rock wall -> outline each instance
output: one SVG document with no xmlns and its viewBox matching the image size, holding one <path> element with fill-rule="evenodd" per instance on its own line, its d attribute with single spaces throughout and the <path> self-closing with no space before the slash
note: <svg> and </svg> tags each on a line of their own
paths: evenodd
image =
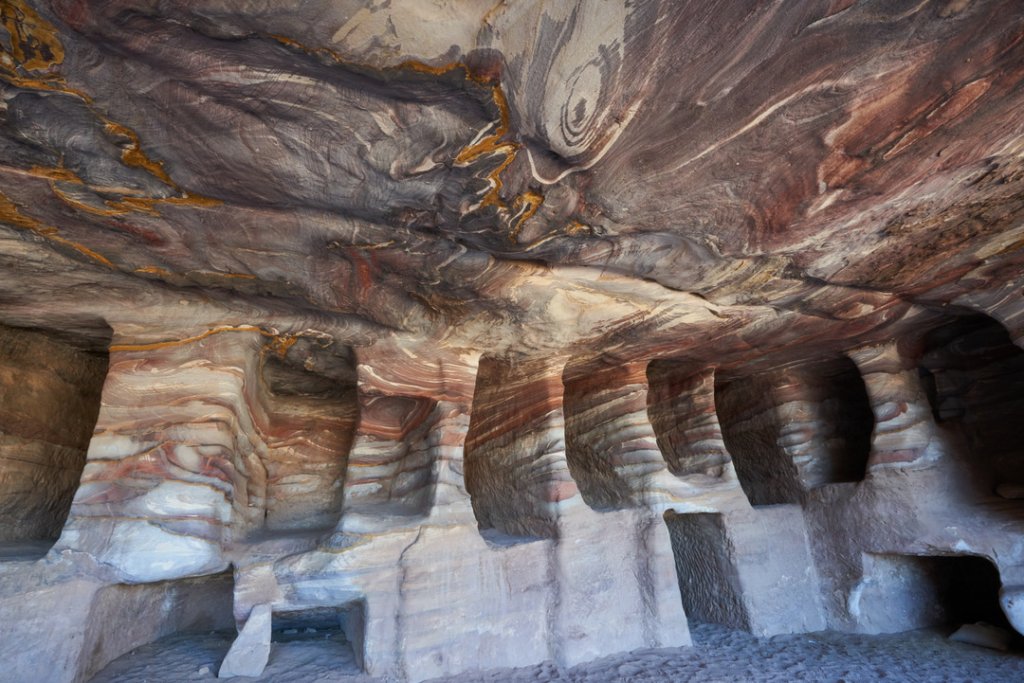
<svg viewBox="0 0 1024 683">
<path fill-rule="evenodd" d="M 0 326 L 0 522 L 0 543 L 12 544 L 54 541 L 60 535 L 81 476 L 100 405 L 100 394 L 107 371 L 106 358 L 101 354 L 80 350 L 45 334 Z"/>
<path fill-rule="evenodd" d="M 804 502 L 807 491 L 831 483 L 862 480 L 865 474 L 874 426 L 874 418 L 864 384 L 856 365 L 844 356 L 791 365 L 780 370 L 759 373 L 749 377 L 732 375 L 721 377 L 715 391 L 716 407 L 723 424 L 723 445 L 735 458 L 739 478 L 750 501 L 755 505 Z"/>
<path fill-rule="evenodd" d="M 259 610 L 291 615 L 326 610 L 345 611 L 347 634 L 367 672 L 410 679 L 451 674 L 476 666 L 481 656 L 496 667 L 551 660 L 568 667 L 608 651 L 689 643 L 687 618 L 721 622 L 763 635 L 835 628 L 871 632 L 916 628 L 967 613 L 937 600 L 975 570 L 927 558 L 985 557 L 1002 583 L 1003 609 L 1012 624 L 1023 558 L 1017 546 L 1012 449 L 983 450 L 966 416 L 989 419 L 974 393 L 1012 379 L 1020 355 L 997 323 L 957 320 L 896 343 L 851 348 L 846 356 L 795 361 L 783 356 L 777 369 L 698 369 L 684 361 L 614 365 L 453 354 L 405 362 L 399 349 L 359 352 L 297 340 L 282 352 L 282 341 L 248 328 L 186 338 L 176 344 L 126 345 L 115 331 L 97 424 L 69 520 L 38 576 L 21 573 L 26 561 L 8 562 L 9 599 L 83 580 L 81 611 L 69 613 L 66 628 L 77 628 L 76 613 L 133 611 L 126 585 L 165 585 L 235 567 L 230 611 L 240 626 Z M 133 645 L 108 639 L 94 652 L 92 631 L 67 645 L 67 667 L 51 680 L 77 680 Z M 152 638 L 180 627 L 168 614 L 154 613 Z M 997 610 L 995 590 L 978 601 Z M 26 617 L 8 600 L 13 624 Z M 765 460 L 779 477 L 761 477 Z"/>
<path fill-rule="evenodd" d="M 0 0 L 0 658 L 23 680 L 77 681 L 138 640 L 100 637 L 137 608 L 148 616 L 142 640 L 180 628 L 150 600 L 232 568 L 231 615 L 241 634 L 226 671 L 253 666 L 275 614 L 339 613 L 365 671 L 407 680 L 549 660 L 564 666 L 621 650 L 689 643 L 688 618 L 718 620 L 762 634 L 829 628 L 866 632 L 915 627 L 962 612 L 921 608 L 960 576 L 998 575 L 1000 612 L 1024 633 L 1022 455 L 1016 436 L 1024 329 L 1024 12 L 1014 0 L 904 4 L 873 2 L 770 3 L 439 0 L 159 3 L 143 0 Z M 60 536 L 42 560 L 17 544 Z"/>
<path fill-rule="evenodd" d="M 275 352 L 263 356 L 264 401 L 267 406 L 267 426 L 264 436 L 267 448 L 263 464 L 267 472 L 265 526 L 267 532 L 282 532 L 335 527 L 341 513 L 345 472 L 359 416 L 359 410 L 354 376 L 325 378 L 303 368 L 286 365 Z"/>
</svg>

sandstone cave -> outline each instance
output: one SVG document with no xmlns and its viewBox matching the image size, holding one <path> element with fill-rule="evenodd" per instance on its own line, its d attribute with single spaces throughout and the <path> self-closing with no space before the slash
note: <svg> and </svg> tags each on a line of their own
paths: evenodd
<svg viewBox="0 0 1024 683">
<path fill-rule="evenodd" d="M 718 0 L 353 0 L 160 2 L 156 0 L 0 0 L 0 683 L 174 683 L 199 680 L 306 681 L 902 681 L 1024 681 L 1024 6 L 1017 0 L 726 2 Z"/>
</svg>

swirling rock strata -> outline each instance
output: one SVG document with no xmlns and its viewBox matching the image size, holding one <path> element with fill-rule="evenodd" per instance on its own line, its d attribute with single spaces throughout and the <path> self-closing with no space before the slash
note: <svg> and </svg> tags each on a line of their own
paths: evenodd
<svg viewBox="0 0 1024 683">
<path fill-rule="evenodd" d="M 0 563 L 0 632 L 43 633 L 21 597 L 52 605 L 66 588 L 68 611 L 37 657 L 61 663 L 49 680 L 80 680 L 119 652 L 115 642 L 88 651 L 77 634 L 95 609 L 110 615 L 122 587 L 211 575 L 233 566 L 232 616 L 240 628 L 258 604 L 277 614 L 337 610 L 366 671 L 411 679 L 551 659 L 564 665 L 621 649 L 688 643 L 687 610 L 763 633 L 824 627 L 858 630 L 925 625 L 926 612 L 887 613 L 923 596 L 917 578 L 944 564 L 905 557 L 983 556 L 1000 572 L 1004 609 L 1019 626 L 1024 560 L 1019 544 L 1024 468 L 1010 426 L 1021 412 L 1018 351 L 1024 337 L 1024 11 L 1012 0 L 901 3 L 828 1 L 798 3 L 640 2 L 347 2 L 0 0 L 0 542 L 56 546 L 38 563 L 16 547 Z M 25 665 L 23 638 L 0 638 L 1 658 Z M 728 609 L 711 608 L 701 596 L 727 596 Z"/>
</svg>

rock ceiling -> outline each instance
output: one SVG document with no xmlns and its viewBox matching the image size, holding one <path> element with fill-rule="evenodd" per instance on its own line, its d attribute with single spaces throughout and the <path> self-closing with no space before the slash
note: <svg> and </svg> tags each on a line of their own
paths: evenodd
<svg viewBox="0 0 1024 683">
<path fill-rule="evenodd" d="M 776 349 L 841 347 L 891 336 L 897 328 L 927 323 L 940 310 L 985 310 L 1019 336 L 1024 227 L 1024 13 L 1015 1 L 734 3 L 464 2 L 207 2 L 4 0 L 0 38 L 0 316 L 5 324 L 61 331 L 100 345 L 109 324 L 117 347 L 161 344 L 235 328 L 258 329 L 284 354 L 299 339 L 310 368 L 323 348 L 387 346 L 414 358 L 420 349 L 631 360 L 673 356 L 729 362 Z"/>
<path fill-rule="evenodd" d="M 275 616 L 342 609 L 346 635 L 365 672 L 416 680 L 486 666 L 514 666 L 552 660 L 565 667 L 619 650 L 689 644 L 688 617 L 767 634 L 832 628 L 856 633 L 901 630 L 935 624 L 921 577 L 980 566 L 989 606 L 1024 634 L 1024 474 L 1017 431 L 1024 403 L 1024 6 L 1017 0 L 735 2 L 426 0 L 0 1 L 0 544 L 30 542 L 43 558 L 0 552 L 0 657 L 16 680 L 82 681 L 114 658 L 171 631 L 236 624 L 241 630 L 221 673 L 263 670 Z"/>
</svg>

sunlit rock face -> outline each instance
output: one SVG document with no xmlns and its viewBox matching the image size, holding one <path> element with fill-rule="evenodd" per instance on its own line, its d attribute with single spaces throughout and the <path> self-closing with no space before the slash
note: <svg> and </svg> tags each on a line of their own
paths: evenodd
<svg viewBox="0 0 1024 683">
<path fill-rule="evenodd" d="M 233 622 L 243 633 L 225 671 L 252 670 L 246 656 L 280 617 L 337 619 L 366 672 L 409 680 L 551 660 L 566 666 L 622 650 L 689 644 L 688 620 L 714 620 L 761 634 L 832 629 L 875 633 L 985 617 L 1024 629 L 1024 457 L 1015 430 L 1024 412 L 1024 16 L 1018 1 L 726 3 L 311 0 L 302 3 L 0 0 L 0 657 L 15 680 L 80 681 L 143 640 L 190 627 Z M 967 586 L 988 611 L 970 614 L 942 597 Z M 98 640 L 121 619 L 148 635 Z M 192 619 L 196 604 L 226 606 Z"/>
</svg>

